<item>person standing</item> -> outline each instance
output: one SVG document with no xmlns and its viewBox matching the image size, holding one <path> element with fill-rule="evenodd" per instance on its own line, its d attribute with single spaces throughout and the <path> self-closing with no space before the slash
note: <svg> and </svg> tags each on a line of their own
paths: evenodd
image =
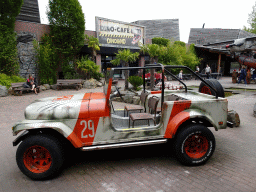
<svg viewBox="0 0 256 192">
<path fill-rule="evenodd" d="M 208 80 L 209 78 L 211 73 L 211 69 L 207 63 L 207 65 L 205 71 L 205 73 L 207 77 Z"/>
<path fill-rule="evenodd" d="M 183 71 L 181 70 L 178 76 L 180 80 L 183 80 Z"/>
<path fill-rule="evenodd" d="M 239 78 L 238 85 L 240 83 L 242 79 L 243 79 L 246 85 L 247 85 L 246 78 L 247 73 L 246 72 L 244 65 L 241 70 L 241 72 Z"/>
<path fill-rule="evenodd" d="M 252 80 L 255 80 L 256 76 L 256 70 L 252 68 Z"/>
<path fill-rule="evenodd" d="M 196 67 L 196 71 L 194 72 L 198 75 L 199 75 L 200 69 L 197 65 Z M 195 80 L 197 80 L 197 77 L 195 77 Z"/>
</svg>

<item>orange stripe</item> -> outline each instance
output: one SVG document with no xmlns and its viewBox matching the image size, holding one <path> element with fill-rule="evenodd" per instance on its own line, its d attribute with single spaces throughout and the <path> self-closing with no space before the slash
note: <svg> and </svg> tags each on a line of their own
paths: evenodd
<svg viewBox="0 0 256 192">
<path fill-rule="evenodd" d="M 73 145 L 76 149 L 77 148 L 82 147 L 82 142 L 81 141 L 73 131 L 67 138 Z"/>
<path fill-rule="evenodd" d="M 110 78 L 109 81 L 107 93 L 106 98 L 106 100 L 109 100 L 110 98 L 111 89 L 112 85 L 112 78 Z"/>
<path fill-rule="evenodd" d="M 173 109 L 172 110 L 169 120 L 166 130 L 165 134 L 165 138 L 173 138 L 177 130 L 181 124 L 190 118 L 190 116 L 189 112 L 184 112 L 184 110 L 189 109 L 191 105 L 191 101 L 174 101 Z"/>
<path fill-rule="evenodd" d="M 151 94 L 158 94 L 163 92 L 160 90 L 158 91 L 151 91 Z"/>
<path fill-rule="evenodd" d="M 104 93 L 86 93 L 83 98 L 82 100 L 80 109 L 78 119 L 75 126 L 73 131 L 68 137 L 68 138 L 76 148 L 84 146 L 92 145 L 95 137 L 100 117 L 109 116 L 110 116 L 110 110 L 109 105 L 107 105 L 106 99 Z"/>
</svg>

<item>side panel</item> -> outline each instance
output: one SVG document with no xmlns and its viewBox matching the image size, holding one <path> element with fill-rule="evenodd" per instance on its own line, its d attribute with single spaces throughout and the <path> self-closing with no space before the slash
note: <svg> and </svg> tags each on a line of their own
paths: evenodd
<svg viewBox="0 0 256 192">
<path fill-rule="evenodd" d="M 79 148 L 77 147 L 89 146 L 93 144 L 94 140 L 97 130 L 103 128 L 103 122 L 99 123 L 100 118 L 105 117 L 110 115 L 109 107 L 105 97 L 105 93 L 90 93 L 90 97 L 86 93 L 82 101 L 78 119 L 74 128 L 73 132 L 69 135 L 67 139 L 71 141 L 75 147 Z"/>
</svg>

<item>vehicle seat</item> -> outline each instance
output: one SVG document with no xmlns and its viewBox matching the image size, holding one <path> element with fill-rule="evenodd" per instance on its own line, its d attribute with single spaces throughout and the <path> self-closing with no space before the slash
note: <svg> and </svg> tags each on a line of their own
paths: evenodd
<svg viewBox="0 0 256 192">
<path fill-rule="evenodd" d="M 134 122 L 138 120 L 148 120 L 148 125 L 150 126 L 150 122 L 149 121 L 152 120 L 153 120 L 155 126 L 156 125 L 156 121 L 157 107 L 158 103 L 160 99 L 156 97 L 150 97 L 148 103 L 148 105 L 150 113 L 131 113 L 129 117 L 129 128 L 130 126 L 130 121 L 132 121 L 133 125 L 134 128 Z M 155 114 L 150 114 L 153 113 Z"/>
<path fill-rule="evenodd" d="M 138 111 L 143 112 L 144 110 L 144 113 L 146 108 L 145 106 L 146 100 L 149 94 L 149 93 L 143 90 L 141 93 L 140 98 L 141 104 L 143 105 L 126 105 L 124 108 L 124 118 L 125 116 L 125 110 L 127 113 L 127 117 L 129 112 L 130 111 Z"/>
</svg>

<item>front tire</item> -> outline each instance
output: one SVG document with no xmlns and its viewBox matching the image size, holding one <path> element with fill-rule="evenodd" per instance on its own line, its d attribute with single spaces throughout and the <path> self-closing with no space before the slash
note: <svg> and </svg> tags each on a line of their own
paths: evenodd
<svg viewBox="0 0 256 192">
<path fill-rule="evenodd" d="M 64 155 L 63 151 L 62 146 L 59 141 L 55 138 L 51 136 L 45 135 L 34 135 L 25 139 L 19 146 L 17 150 L 16 157 L 17 164 L 23 174 L 34 180 L 41 180 L 51 178 L 57 175 L 61 170 L 62 166 L 64 162 Z"/>
<path fill-rule="evenodd" d="M 215 149 L 215 140 L 214 136 L 210 130 L 206 127 L 202 125 L 198 124 L 194 124 L 196 125 L 190 125 L 185 128 L 180 132 L 178 134 L 175 141 L 174 146 L 174 147 L 176 154 L 177 159 L 183 164 L 186 165 L 200 165 L 205 163 L 209 160 L 213 153 Z"/>
</svg>

